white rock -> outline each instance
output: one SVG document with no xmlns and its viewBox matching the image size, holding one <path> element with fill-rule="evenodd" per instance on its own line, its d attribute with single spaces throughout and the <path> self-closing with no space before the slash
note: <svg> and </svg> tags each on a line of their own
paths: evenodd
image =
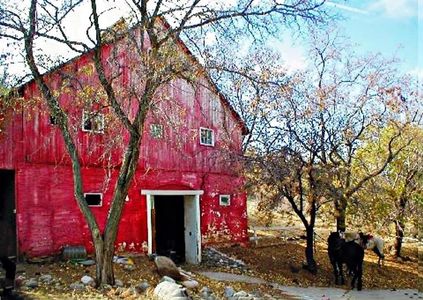
<svg viewBox="0 0 423 300">
<path fill-rule="evenodd" d="M 249 294 L 244 291 L 240 291 L 236 293 L 232 296 L 234 297 L 238 297 L 236 298 L 243 297 L 247 297 L 248 295 Z"/>
<path fill-rule="evenodd" d="M 150 286 L 151 285 L 147 282 L 144 282 L 140 283 L 140 284 L 136 286 L 137 291 L 141 293 L 147 290 Z"/>
<path fill-rule="evenodd" d="M 231 297 L 235 294 L 235 290 L 230 286 L 226 286 L 224 290 L 224 295 L 226 298 L 230 298 Z"/>
<path fill-rule="evenodd" d="M 159 299 L 164 300 L 168 300 L 173 299 L 171 300 L 182 299 L 189 299 L 185 289 L 186 288 L 182 288 L 182 286 L 168 281 L 164 281 L 160 283 L 159 283 L 154 290 L 154 295 Z"/>
<path fill-rule="evenodd" d="M 86 275 L 81 278 L 81 282 L 85 285 L 90 285 L 94 283 L 94 279 L 91 277 L 87 275 Z"/>
<path fill-rule="evenodd" d="M 187 288 L 192 289 L 196 288 L 200 285 L 199 284 L 197 281 L 193 280 L 185 280 L 187 281 L 182 281 L 181 284 Z"/>
<path fill-rule="evenodd" d="M 47 274 L 43 275 L 42 274 L 39 278 L 40 281 L 44 283 L 49 284 L 53 281 L 53 277 L 51 275 Z"/>
<path fill-rule="evenodd" d="M 123 287 L 124 285 L 122 281 L 118 279 L 115 279 L 115 286 L 119 287 Z"/>
<path fill-rule="evenodd" d="M 85 285 L 82 284 L 78 282 L 74 282 L 76 283 L 72 283 L 69 287 L 71 288 L 69 289 L 76 290 L 83 290 L 85 289 Z"/>
<path fill-rule="evenodd" d="M 38 282 L 36 278 L 30 278 L 29 280 L 25 282 L 25 286 L 29 288 L 34 288 L 38 287 Z"/>
</svg>

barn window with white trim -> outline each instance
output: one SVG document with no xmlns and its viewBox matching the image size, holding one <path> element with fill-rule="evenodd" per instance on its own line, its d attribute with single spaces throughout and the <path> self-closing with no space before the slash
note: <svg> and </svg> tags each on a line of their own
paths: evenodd
<svg viewBox="0 0 423 300">
<path fill-rule="evenodd" d="M 212 129 L 200 127 L 200 144 L 203 145 L 210 146 L 214 146 L 215 141 L 214 140 L 214 132 Z"/>
</svg>

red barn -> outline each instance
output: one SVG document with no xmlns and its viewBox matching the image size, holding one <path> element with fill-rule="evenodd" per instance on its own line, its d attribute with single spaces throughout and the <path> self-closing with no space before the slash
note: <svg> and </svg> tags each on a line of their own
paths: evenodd
<svg viewBox="0 0 423 300">
<path fill-rule="evenodd" d="M 126 201 L 118 231 L 116 250 L 167 254 L 172 253 L 193 263 L 201 261 L 201 247 L 210 243 L 247 243 L 247 225 L 246 196 L 242 189 L 243 180 L 238 173 L 239 165 L 231 157 L 241 154 L 242 136 L 247 133 L 246 126 L 205 74 L 197 77 L 194 84 L 175 78 L 159 90 L 145 123 L 139 164 Z M 85 245 L 91 252 L 93 247 L 87 225 L 78 208 L 74 196 L 72 170 L 62 137 L 53 117 L 49 113 L 33 80 L 19 88 L 25 103 L 9 115 L 5 128 L 0 134 L 0 210 L 1 234 L 7 238 L 1 248 L 8 248 L 9 254 L 36 256 L 56 254 L 66 245 Z M 110 117 L 109 108 L 101 105 L 102 96 L 93 66 L 92 52 L 88 52 L 47 73 L 44 78 L 57 95 L 62 106 L 69 116 L 74 139 L 80 154 L 85 197 L 102 229 L 103 228 L 110 204 L 125 140 L 125 131 Z M 130 117 L 131 103 L 127 87 L 137 79 L 136 68 L 123 68 L 134 63 L 134 56 L 125 45 L 127 36 L 102 46 L 102 59 L 110 75 L 115 69 L 118 61 L 120 73 L 114 82 L 115 88 L 122 91 L 120 96 L 127 104 Z M 198 69 L 199 64 L 179 40 L 175 46 Z"/>
</svg>

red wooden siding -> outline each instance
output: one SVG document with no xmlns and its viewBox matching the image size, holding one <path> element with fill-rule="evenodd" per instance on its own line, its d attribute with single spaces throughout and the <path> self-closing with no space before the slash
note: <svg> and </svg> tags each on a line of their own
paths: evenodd
<svg viewBox="0 0 423 300">
<path fill-rule="evenodd" d="M 150 111 L 145 126 L 138 168 L 125 205 L 115 246 L 126 250 L 143 251 L 147 238 L 146 199 L 141 194 L 141 189 L 159 190 L 180 189 L 204 190 L 204 195 L 200 198 L 202 243 L 234 242 L 245 243 L 247 239 L 246 195 L 242 191 L 243 180 L 237 174 L 239 164 L 230 161 L 231 156 L 240 154 L 243 126 L 226 103 L 213 90 L 206 78 L 198 78 L 198 84 L 192 86 L 183 80 L 174 80 L 156 94 L 154 109 Z M 17 233 L 20 253 L 32 256 L 45 255 L 59 252 L 64 245 L 84 244 L 89 250 L 93 249 L 88 228 L 77 206 L 73 193 L 73 178 L 68 155 L 59 129 L 50 123 L 50 117 L 43 101 L 36 101 L 40 95 L 33 81 L 22 87 L 24 99 L 37 103 L 15 113 L 5 132 L 0 134 L 0 169 L 16 169 Z M 109 144 L 112 141 L 125 141 L 127 134 L 121 126 L 117 126 L 113 119 L 107 121 L 104 135 L 82 132 L 82 112 L 86 105 L 81 97 L 82 93 L 91 97 L 100 97 L 94 88 L 99 85 L 92 70 L 91 54 L 87 53 L 46 76 L 48 83 L 59 96 L 60 101 L 70 117 L 70 122 L 76 144 L 81 154 L 83 173 L 84 192 L 103 192 L 103 203 L 101 207 L 91 207 L 98 222 L 103 229 L 109 207 L 122 154 L 122 143 Z M 118 60 L 121 65 L 133 63 L 135 58 L 128 52 L 124 52 L 121 42 L 103 47 L 103 59 L 110 62 L 108 72 L 113 72 L 116 67 L 113 63 Z M 125 69 L 116 84 L 122 86 L 122 101 L 128 102 L 126 108 L 130 113 L 134 106 L 134 101 L 123 92 L 126 85 L 138 80 L 136 75 Z M 213 128 L 215 136 L 215 147 L 200 145 L 199 127 Z M 150 124 L 163 124 L 163 139 L 151 137 Z M 231 205 L 226 207 L 219 205 L 219 194 L 231 194 Z M 75 73 L 78 82 L 69 82 L 60 76 L 64 73 Z M 113 46 L 118 48 L 117 55 L 113 50 Z"/>
<path fill-rule="evenodd" d="M 205 87 L 199 86 L 196 91 L 184 81 L 178 80 L 169 87 L 171 94 L 167 93 L 168 97 L 173 97 L 170 101 L 158 100 L 157 104 L 158 108 L 150 113 L 146 122 L 139 165 L 143 168 L 150 167 L 150 168 L 224 172 L 228 169 L 226 165 L 216 164 L 217 158 L 223 155 L 222 151 L 229 150 L 233 153 L 239 153 L 241 141 L 241 127 L 231 116 L 229 109 L 223 106 L 218 97 Z M 69 164 L 69 161 L 60 132 L 55 125 L 50 124 L 50 116 L 45 107 L 40 103 L 40 109 L 25 110 L 23 121 L 24 138 L 25 136 L 24 151 L 25 159 L 32 163 Z M 111 132 L 104 134 L 91 133 L 82 131 L 82 108 L 72 108 L 75 119 L 73 123 L 78 149 L 80 150 L 82 162 L 86 165 L 99 166 L 108 162 L 99 160 L 104 152 L 105 146 L 117 137 L 127 135 L 123 129 L 109 128 Z M 199 140 L 199 127 L 214 129 L 216 142 L 215 147 L 200 145 Z M 160 139 L 151 138 L 150 127 L 153 123 L 163 124 L 164 130 L 164 137 Z M 116 167 L 122 156 L 119 151 L 121 144 L 117 144 L 110 156 Z M 37 94 L 35 84 L 30 84 L 26 96 L 33 97 Z M 72 95 L 66 94 L 60 98 L 67 103 L 72 101 Z"/>
<path fill-rule="evenodd" d="M 5 130 L 2 132 L 0 132 L 0 169 L 14 169 L 18 162 L 22 161 L 23 157 L 23 139 L 22 116 L 22 112 L 19 110 L 10 113 L 6 117 Z"/>
<path fill-rule="evenodd" d="M 146 210 L 146 197 L 141 195 L 141 189 L 204 189 L 205 193 L 201 199 L 201 227 L 203 244 L 211 244 L 219 242 L 238 242 L 243 243 L 247 240 L 246 230 L 247 222 L 245 194 L 233 186 L 241 186 L 240 179 L 218 174 L 187 172 L 153 171 L 139 170 L 136 175 L 125 205 L 116 243 L 117 247 L 126 245 L 125 250 L 143 251 L 143 244 L 147 239 Z M 17 221 L 20 253 L 35 256 L 59 253 L 63 245 L 73 245 L 84 244 L 89 250 L 93 249 L 88 228 L 78 208 L 73 196 L 73 188 L 72 173 L 69 167 L 55 167 L 47 165 L 31 165 L 19 170 L 17 174 Z M 103 203 L 101 207 L 91 207 L 101 228 L 104 228 L 104 224 L 110 204 L 116 174 L 111 174 L 110 181 L 104 179 L 107 175 L 103 169 L 91 168 L 83 170 L 84 192 L 103 192 Z M 219 206 L 219 194 L 231 194 L 231 205 L 226 207 Z"/>
</svg>

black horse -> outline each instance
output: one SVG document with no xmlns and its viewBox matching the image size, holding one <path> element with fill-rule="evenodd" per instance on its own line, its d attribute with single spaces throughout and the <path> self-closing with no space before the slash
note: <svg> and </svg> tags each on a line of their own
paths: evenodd
<svg viewBox="0 0 423 300">
<path fill-rule="evenodd" d="M 357 281 L 357 290 L 362 290 L 362 271 L 364 255 L 364 248 L 353 241 L 347 242 L 342 238 L 338 232 L 332 232 L 328 239 L 328 252 L 329 258 L 334 270 L 335 284 L 344 284 L 343 265 L 345 263 L 350 271 L 353 273 L 353 278 L 351 284 L 352 288 L 356 287 L 355 286 L 355 282 Z"/>
</svg>

